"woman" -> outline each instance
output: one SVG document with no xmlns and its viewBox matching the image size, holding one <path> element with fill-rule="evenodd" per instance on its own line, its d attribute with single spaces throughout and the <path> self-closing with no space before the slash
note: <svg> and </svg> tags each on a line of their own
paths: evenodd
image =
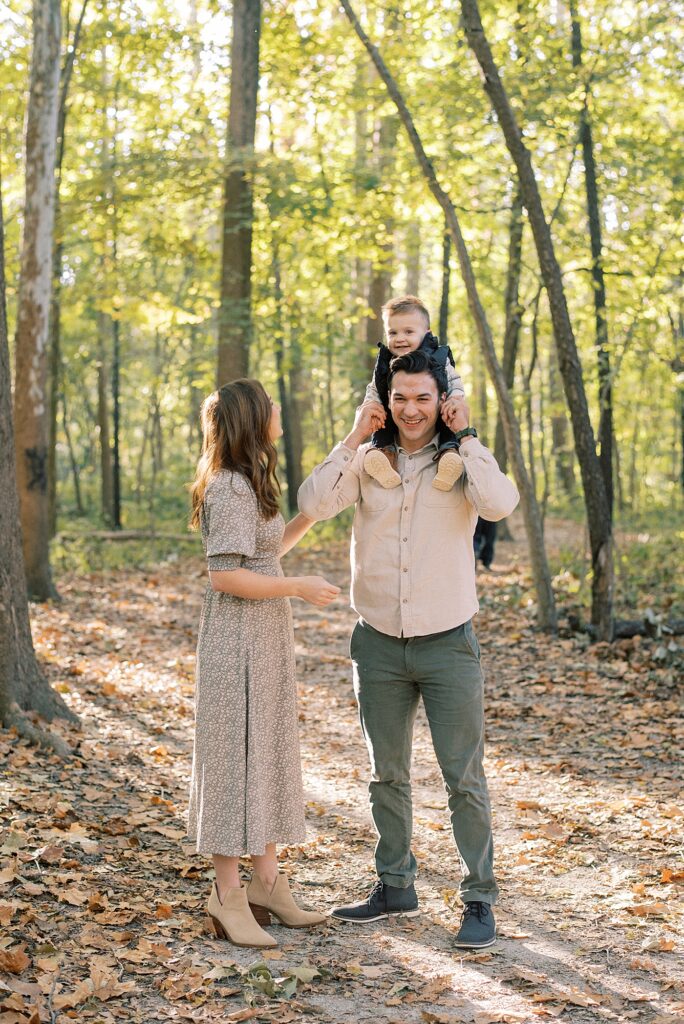
<svg viewBox="0 0 684 1024">
<path fill-rule="evenodd" d="M 258 381 L 242 379 L 220 387 L 202 405 L 203 447 L 192 489 L 192 527 L 200 527 L 210 573 L 198 636 L 195 701 L 196 717 L 188 832 L 198 852 L 213 856 L 216 877 L 207 906 L 217 935 L 239 946 L 272 947 L 278 944 L 260 925 L 269 924 L 271 913 L 289 927 L 307 927 L 323 922 L 325 915 L 299 909 L 290 893 L 287 876 L 278 871 L 276 844 L 298 843 L 306 838 L 298 736 L 293 632 L 289 596 L 324 608 L 340 591 L 321 577 L 284 577 L 279 560 L 310 528 L 312 521 L 298 514 L 286 527 L 279 511 L 275 440 L 281 435 L 280 412 Z M 240 884 L 239 856 L 251 855 L 253 871 L 248 888 Z"/>
</svg>

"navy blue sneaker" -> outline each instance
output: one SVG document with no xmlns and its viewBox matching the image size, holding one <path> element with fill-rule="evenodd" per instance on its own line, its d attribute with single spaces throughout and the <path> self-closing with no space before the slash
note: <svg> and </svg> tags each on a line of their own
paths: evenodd
<svg viewBox="0 0 684 1024">
<path fill-rule="evenodd" d="M 334 910 L 331 916 L 337 919 L 355 923 L 368 923 L 392 916 L 414 917 L 420 914 L 416 892 L 413 883 L 406 888 L 401 888 L 388 885 L 378 879 L 366 899 L 360 902 Z"/>
<path fill-rule="evenodd" d="M 465 902 L 461 918 L 461 926 L 454 942 L 455 947 L 469 949 L 481 949 L 493 945 L 496 941 L 496 928 L 493 910 L 489 904 L 479 901 Z"/>
</svg>

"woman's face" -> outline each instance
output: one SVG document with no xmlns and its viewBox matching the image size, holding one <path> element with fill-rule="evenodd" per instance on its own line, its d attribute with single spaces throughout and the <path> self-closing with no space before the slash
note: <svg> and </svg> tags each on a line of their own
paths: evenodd
<svg viewBox="0 0 684 1024">
<path fill-rule="evenodd" d="M 272 408 L 269 429 L 269 440 L 274 443 L 283 433 L 281 422 L 281 411 L 279 405 L 269 396 Z"/>
</svg>

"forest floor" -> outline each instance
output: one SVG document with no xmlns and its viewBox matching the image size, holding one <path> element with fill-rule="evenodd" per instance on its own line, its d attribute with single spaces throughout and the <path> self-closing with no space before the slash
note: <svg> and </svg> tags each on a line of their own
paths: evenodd
<svg viewBox="0 0 684 1024">
<path fill-rule="evenodd" d="M 67 763 L 0 732 L 0 759 L 7 765 L 0 794 L 0 1024 L 90 1022 L 242 1021 L 437 1024 L 541 1021 L 552 1018 L 582 1024 L 603 1020 L 667 1024 L 684 1020 L 684 927 L 682 909 L 684 803 L 676 768 L 683 746 L 676 685 L 682 654 L 646 639 L 591 646 L 585 636 L 569 635 L 552 640 L 532 628 L 524 546 L 519 541 L 499 544 L 494 572 L 478 577 L 482 608 L 477 623 L 487 681 L 487 756 L 501 897 L 497 908 L 500 942 L 480 955 L 456 951 L 458 864 L 448 824 L 445 795 L 422 713 L 417 721 L 414 766 L 414 836 L 422 917 L 357 926 L 332 921 L 312 931 L 272 930 L 281 946 L 264 957 L 215 939 L 205 912 L 211 869 L 183 839 L 191 753 L 194 642 L 205 577 L 201 559 L 185 559 L 149 569 L 62 577 L 62 604 L 33 608 L 35 644 L 50 679 L 81 718 L 81 730 L 57 726 L 78 755 Z M 283 852 L 283 862 L 302 901 L 326 910 L 364 894 L 373 882 L 373 834 L 367 805 L 367 756 L 357 720 L 347 650 L 354 616 L 343 599 L 322 612 L 294 601 L 309 842 Z M 348 590 L 347 544 L 291 554 L 286 572 L 322 572 Z M 551 546 L 583 543 L 570 524 L 559 524 L 548 534 Z"/>
</svg>

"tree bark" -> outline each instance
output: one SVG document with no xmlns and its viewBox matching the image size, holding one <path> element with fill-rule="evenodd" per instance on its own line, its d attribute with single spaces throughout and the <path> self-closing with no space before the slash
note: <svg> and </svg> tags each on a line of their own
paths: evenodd
<svg viewBox="0 0 684 1024">
<path fill-rule="evenodd" d="M 612 635 L 614 574 L 612 528 L 610 510 L 588 410 L 581 368 L 560 270 L 529 153 L 526 147 L 483 29 L 477 0 L 461 0 L 464 27 L 468 43 L 476 57 L 484 76 L 484 87 L 490 99 L 505 138 L 506 145 L 515 164 L 523 198 L 537 250 L 541 273 L 547 293 L 561 372 L 571 417 L 576 450 L 582 476 L 592 558 L 592 621 L 601 640 L 609 640 Z"/>
<path fill-rule="evenodd" d="M 23 240 L 19 286 L 16 340 L 15 425 L 16 460 L 24 555 L 28 592 L 33 599 L 41 601 L 56 596 L 49 563 L 48 453 L 49 436 L 48 337 L 54 216 L 54 179 L 60 63 L 60 0 L 33 0 L 33 43 L 26 128 L 26 179 Z"/>
<path fill-rule="evenodd" d="M 359 38 L 369 53 L 399 113 L 427 184 L 444 213 L 455 247 L 468 299 L 469 308 L 477 329 L 487 367 L 495 387 L 503 419 L 509 460 L 520 494 L 521 506 L 527 534 L 531 565 L 538 605 L 537 611 L 539 626 L 554 633 L 557 627 L 556 609 L 544 544 L 540 513 L 529 479 L 522 454 L 519 425 L 495 350 L 490 326 L 480 299 L 469 255 L 453 203 L 438 181 L 434 168 L 424 149 L 403 96 L 377 49 L 370 41 L 360 24 L 348 0 L 341 0 L 341 4 Z"/>
<path fill-rule="evenodd" d="M 251 285 L 253 202 L 252 182 L 259 67 L 259 49 L 261 14 L 261 0 L 235 0 L 233 7 L 230 102 L 224 185 L 217 380 L 218 386 L 237 378 L 247 376 L 249 369 L 249 352 L 252 338 Z"/>
<path fill-rule="evenodd" d="M 580 116 L 580 136 L 585 174 L 585 189 L 592 259 L 591 268 L 595 317 L 596 345 L 598 361 L 599 407 L 600 413 L 598 434 L 599 457 L 610 513 L 612 518 L 614 496 L 613 477 L 613 445 L 614 441 L 612 395 L 612 379 L 606 307 L 606 292 L 603 263 L 602 234 L 600 208 L 591 123 L 588 106 L 590 93 L 588 86 Z M 574 68 L 582 68 L 582 45 L 581 28 L 575 0 L 570 0 L 572 35 L 572 62 Z"/>
<path fill-rule="evenodd" d="M 9 349 L 5 297 L 4 240 L 1 188 L 0 184 L 0 720 L 5 728 L 16 727 L 19 734 L 44 743 L 65 754 L 66 748 L 62 740 L 35 727 L 22 711 L 36 711 L 49 721 L 57 716 L 76 721 L 75 717 L 59 695 L 49 686 L 39 668 L 33 647 L 28 609 L 28 595 L 22 550 L 11 399 Z"/>
</svg>

